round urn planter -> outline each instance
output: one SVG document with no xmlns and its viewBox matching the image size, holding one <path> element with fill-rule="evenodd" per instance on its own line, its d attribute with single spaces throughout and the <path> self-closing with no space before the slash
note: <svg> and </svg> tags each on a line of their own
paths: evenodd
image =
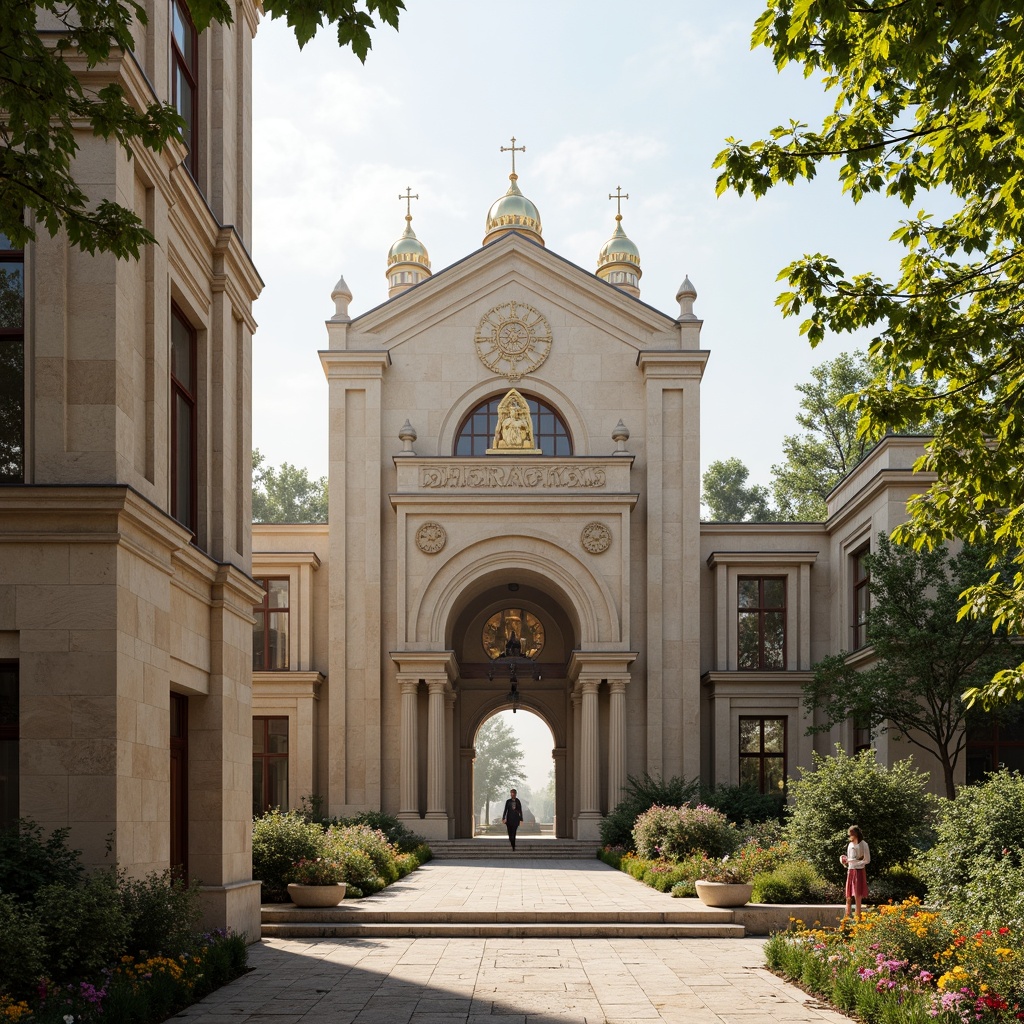
<svg viewBox="0 0 1024 1024">
<path fill-rule="evenodd" d="M 346 890 L 346 883 L 338 883 L 323 885 L 308 885 L 293 883 L 289 883 L 287 887 L 290 899 L 296 906 L 306 908 L 326 908 L 338 906 L 344 899 Z"/>
<path fill-rule="evenodd" d="M 751 897 L 753 885 L 749 883 L 736 883 L 714 882 L 698 880 L 695 884 L 698 897 L 707 906 L 717 908 L 730 908 L 744 906 Z"/>
</svg>

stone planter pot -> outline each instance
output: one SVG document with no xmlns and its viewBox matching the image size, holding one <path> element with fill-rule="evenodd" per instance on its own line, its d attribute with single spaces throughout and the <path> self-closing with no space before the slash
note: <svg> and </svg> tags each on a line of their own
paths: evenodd
<svg viewBox="0 0 1024 1024">
<path fill-rule="evenodd" d="M 312 908 L 336 907 L 344 900 L 346 889 L 346 883 L 339 883 L 324 885 L 306 885 L 294 883 L 289 883 L 287 887 L 290 899 L 297 907 Z"/>
<path fill-rule="evenodd" d="M 695 884 L 698 897 L 706 906 L 718 908 L 740 907 L 748 902 L 752 893 L 752 884 L 746 883 L 728 883 L 698 880 Z"/>
</svg>

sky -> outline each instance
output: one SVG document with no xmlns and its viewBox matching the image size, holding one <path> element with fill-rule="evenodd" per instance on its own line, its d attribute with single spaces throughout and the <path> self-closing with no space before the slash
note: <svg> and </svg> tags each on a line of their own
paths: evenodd
<svg viewBox="0 0 1024 1024">
<path fill-rule="evenodd" d="M 516 159 L 520 188 L 540 209 L 547 247 L 590 272 L 614 225 L 615 203 L 606 197 L 622 186 L 624 229 L 639 248 L 642 264 L 641 299 L 675 318 L 676 291 L 687 274 L 698 291 L 694 312 L 704 320 L 701 346 L 711 353 L 702 386 L 702 467 L 736 455 L 750 468 L 750 482 L 769 483 L 785 434 L 794 432 L 799 396 L 794 389 L 815 365 L 865 344 L 866 339 L 830 338 L 813 351 L 799 332 L 799 318 L 784 319 L 775 305 L 778 271 L 804 253 L 827 252 L 849 273 L 873 270 L 891 274 L 898 258 L 887 239 L 905 212 L 874 198 L 856 206 L 841 194 L 832 165 L 814 183 L 779 187 L 760 200 L 728 193 L 716 199 L 713 160 L 730 136 L 750 141 L 793 119 L 818 123 L 831 104 L 818 83 L 793 66 L 778 74 L 766 49 L 750 50 L 750 33 L 764 0 L 654 0 L 629 6 L 604 0 L 518 0 L 407 0 L 399 31 L 379 29 L 365 66 L 324 31 L 301 51 L 284 23 L 263 19 L 254 44 L 254 259 L 266 286 L 255 307 L 253 442 L 273 466 L 288 461 L 319 477 L 327 472 L 327 387 L 316 351 L 328 345 L 324 321 L 335 313 L 330 294 L 342 274 L 353 294 L 353 316 L 386 302 L 385 255 L 405 226 L 402 192 L 411 186 L 414 230 L 428 248 L 435 273 L 480 247 L 488 208 L 508 187 L 510 138 L 527 147 Z"/>
</svg>

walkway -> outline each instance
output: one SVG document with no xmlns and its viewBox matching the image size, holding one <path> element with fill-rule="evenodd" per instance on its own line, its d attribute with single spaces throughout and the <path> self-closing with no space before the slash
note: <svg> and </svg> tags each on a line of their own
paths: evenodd
<svg viewBox="0 0 1024 1024">
<path fill-rule="evenodd" d="M 196 1024 L 550 1024 L 823 1024 L 849 1024 L 849 1020 L 762 970 L 762 939 L 490 939 L 397 938 L 391 939 L 266 939 L 250 948 L 251 973 L 174 1018 Z M 368 909 L 435 911 L 528 911 L 564 907 L 579 911 L 655 907 L 662 910 L 672 900 L 599 863 L 506 859 L 495 862 L 432 862 L 388 890 L 357 905 Z"/>
</svg>

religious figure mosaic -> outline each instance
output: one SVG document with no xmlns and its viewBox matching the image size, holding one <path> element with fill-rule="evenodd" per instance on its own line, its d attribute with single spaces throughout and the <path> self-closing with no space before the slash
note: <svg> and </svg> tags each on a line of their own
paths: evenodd
<svg viewBox="0 0 1024 1024">
<path fill-rule="evenodd" d="M 519 639 L 522 657 L 536 658 L 543 649 L 545 638 L 544 627 L 539 618 L 530 612 L 520 608 L 507 608 L 491 616 L 485 623 L 482 633 L 482 643 L 487 656 L 492 660 L 504 654 L 509 640 L 514 634 Z"/>
</svg>

